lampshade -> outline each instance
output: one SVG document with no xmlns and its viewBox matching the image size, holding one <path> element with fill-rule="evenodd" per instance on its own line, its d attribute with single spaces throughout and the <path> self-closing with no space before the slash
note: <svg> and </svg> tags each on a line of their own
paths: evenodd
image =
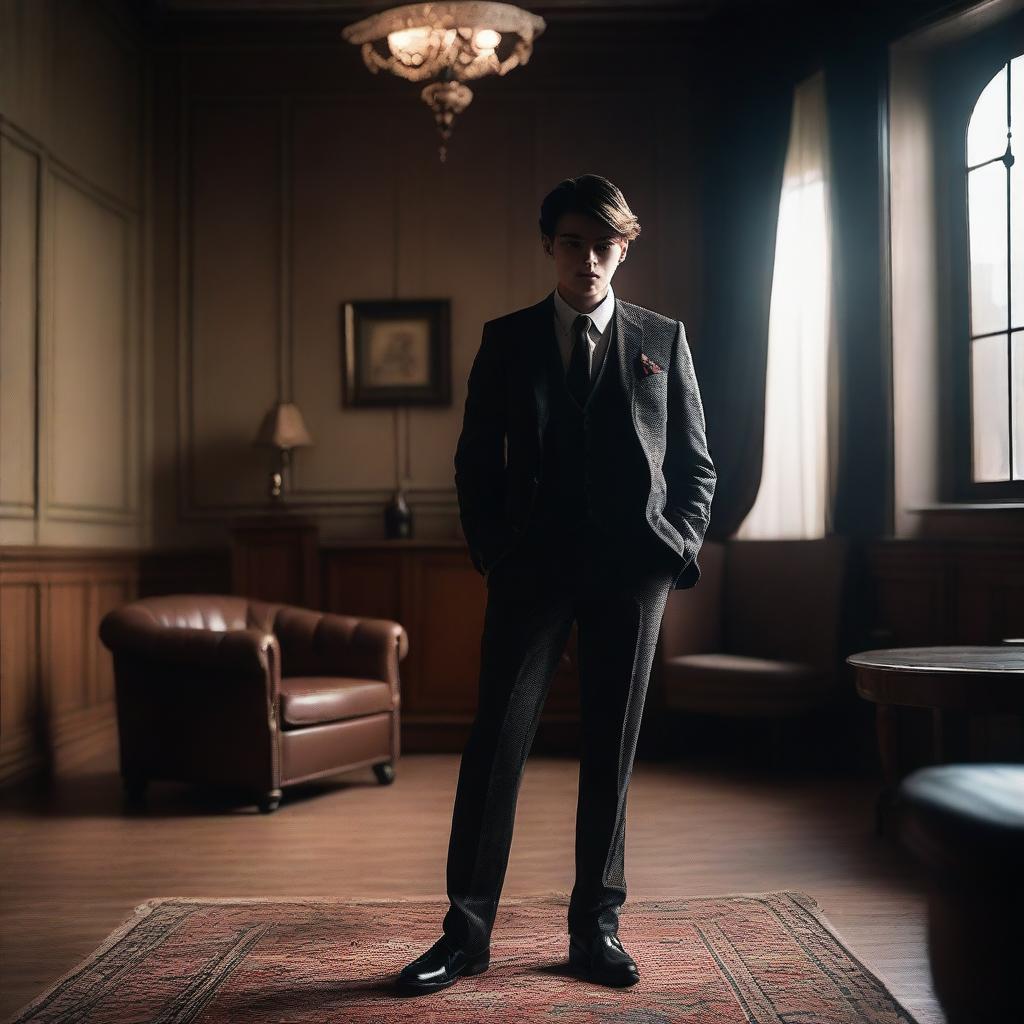
<svg viewBox="0 0 1024 1024">
<path fill-rule="evenodd" d="M 312 440 L 305 426 L 301 412 L 295 404 L 288 402 L 279 402 L 265 414 L 254 444 L 265 445 L 286 449 L 312 445 Z"/>
</svg>

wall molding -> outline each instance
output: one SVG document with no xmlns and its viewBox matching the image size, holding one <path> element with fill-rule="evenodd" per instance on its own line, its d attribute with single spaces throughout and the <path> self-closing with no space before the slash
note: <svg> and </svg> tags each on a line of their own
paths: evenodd
<svg viewBox="0 0 1024 1024">
<path fill-rule="evenodd" d="M 80 188 L 78 176 L 66 174 L 58 167 L 45 167 L 43 220 L 41 224 L 40 273 L 41 304 L 47 313 L 41 323 L 39 370 L 40 449 L 41 489 L 46 498 L 41 504 L 42 517 L 49 520 L 97 523 L 121 526 L 135 524 L 141 503 L 138 447 L 140 402 L 135 398 L 141 387 L 139 371 L 141 360 L 137 357 L 139 332 L 136 265 L 138 258 L 138 217 L 91 188 Z M 116 506 L 60 501 L 54 491 L 56 473 L 53 429 L 56 397 L 54 389 L 59 355 L 56 345 L 57 243 L 57 203 L 56 186 L 61 182 L 79 196 L 112 214 L 120 220 L 123 251 L 122 281 L 123 301 L 120 316 L 122 373 L 121 416 L 126 427 L 121 436 L 121 468 L 125 504 Z M 96 372 L 106 372 L 99 366 Z"/>
</svg>

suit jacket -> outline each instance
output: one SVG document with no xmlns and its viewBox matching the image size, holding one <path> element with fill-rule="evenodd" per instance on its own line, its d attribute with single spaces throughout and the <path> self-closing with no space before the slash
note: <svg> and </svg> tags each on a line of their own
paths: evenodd
<svg viewBox="0 0 1024 1024">
<path fill-rule="evenodd" d="M 613 341 L 604 360 L 617 359 L 621 393 L 595 389 L 586 408 L 594 439 L 588 453 L 588 492 L 598 519 L 629 542 L 639 528 L 680 559 L 673 589 L 691 588 L 701 576 L 697 558 L 708 522 L 717 475 L 706 445 L 704 412 L 683 323 L 615 297 Z M 556 348 L 553 292 L 538 303 L 487 322 L 469 377 L 463 424 L 454 459 L 460 518 L 474 566 L 486 576 L 494 565 L 513 550 L 527 527 L 540 479 L 548 400 L 550 352 Z"/>
</svg>

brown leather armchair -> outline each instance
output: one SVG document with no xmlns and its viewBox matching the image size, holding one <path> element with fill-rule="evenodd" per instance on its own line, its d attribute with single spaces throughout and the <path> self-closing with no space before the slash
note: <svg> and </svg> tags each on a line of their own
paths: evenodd
<svg viewBox="0 0 1024 1024">
<path fill-rule="evenodd" d="M 370 765 L 382 785 L 392 782 L 400 748 L 400 662 L 408 652 L 408 635 L 399 622 L 331 613 L 225 595 L 183 594 L 139 599 L 109 612 L 100 623 L 100 639 L 113 653 L 121 771 L 129 800 L 141 801 L 149 779 L 202 782 L 245 787 L 255 791 L 260 810 L 267 814 L 279 806 L 283 786 Z"/>
<path fill-rule="evenodd" d="M 701 550 L 702 579 L 694 589 L 671 594 L 662 622 L 660 665 L 668 706 L 675 710 L 733 716 L 766 717 L 791 716 L 828 705 L 851 694 L 842 673 L 841 629 L 847 588 L 848 542 L 843 536 L 830 536 L 812 540 L 734 540 L 705 543 Z"/>
</svg>

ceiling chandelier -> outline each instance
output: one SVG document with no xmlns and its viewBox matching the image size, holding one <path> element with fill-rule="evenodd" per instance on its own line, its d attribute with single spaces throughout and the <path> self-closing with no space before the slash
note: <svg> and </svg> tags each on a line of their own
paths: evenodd
<svg viewBox="0 0 1024 1024">
<path fill-rule="evenodd" d="M 503 75 L 531 58 L 533 40 L 545 30 L 544 19 L 511 4 L 479 0 L 455 0 L 409 4 L 382 11 L 344 28 L 343 39 L 360 46 L 364 62 L 373 74 L 383 69 L 413 82 L 435 79 L 422 90 L 421 98 L 432 109 L 441 139 L 440 158 L 444 163 L 455 116 L 463 112 L 474 96 L 464 82 L 492 74 Z"/>
</svg>

